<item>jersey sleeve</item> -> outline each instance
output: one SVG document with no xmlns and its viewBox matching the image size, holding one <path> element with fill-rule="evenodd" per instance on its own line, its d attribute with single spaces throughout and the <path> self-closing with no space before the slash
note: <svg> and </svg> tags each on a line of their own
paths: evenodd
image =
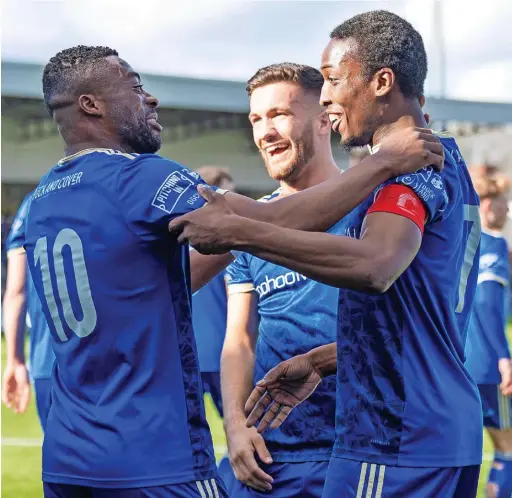
<svg viewBox="0 0 512 498">
<path fill-rule="evenodd" d="M 5 246 L 7 252 L 15 251 L 24 252 L 25 234 L 26 223 L 28 212 L 31 195 L 31 193 L 24 198 L 17 212 L 8 235 Z"/>
<path fill-rule="evenodd" d="M 146 157 L 141 156 L 129 162 L 119 173 L 117 189 L 121 209 L 125 218 L 137 235 L 150 240 L 160 237 L 167 233 L 167 225 L 174 218 L 187 213 L 203 206 L 206 202 L 199 194 L 196 187 L 200 184 L 206 184 L 198 174 L 175 162 L 158 156 L 152 156 Z M 215 190 L 220 190 L 215 187 L 209 187 Z"/>
<path fill-rule="evenodd" d="M 426 214 L 425 225 L 440 219 L 448 204 L 448 197 L 443 178 L 435 171 L 433 167 L 426 167 L 416 173 L 393 178 L 383 183 L 377 190 L 374 198 L 377 199 L 378 195 L 383 188 L 388 185 L 401 185 L 410 188 L 422 202 L 425 208 Z"/>
<path fill-rule="evenodd" d="M 489 281 L 497 282 L 507 288 L 509 284 L 509 273 L 508 250 L 506 242 L 503 238 L 500 245 L 492 247 L 487 251 L 480 253 L 478 284 Z"/>
<path fill-rule="evenodd" d="M 253 279 L 250 273 L 248 257 L 247 253 L 243 253 L 238 256 L 234 262 L 229 265 L 226 271 L 227 275 L 228 295 L 239 293 L 247 293 L 255 290 Z"/>
</svg>

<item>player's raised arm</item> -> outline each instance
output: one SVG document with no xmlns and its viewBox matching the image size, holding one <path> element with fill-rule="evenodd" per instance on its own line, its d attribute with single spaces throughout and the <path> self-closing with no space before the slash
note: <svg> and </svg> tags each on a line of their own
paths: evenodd
<svg viewBox="0 0 512 498">
<path fill-rule="evenodd" d="M 310 231 L 324 231 L 328 229 L 360 203 L 378 186 L 391 177 L 417 170 L 429 164 L 441 169 L 444 161 L 444 152 L 438 138 L 432 134 L 430 130 L 411 127 L 409 118 L 396 123 L 394 128 L 382 142 L 379 151 L 334 179 L 269 204 L 259 203 L 241 195 L 228 192 L 224 197 L 230 208 L 237 214 L 244 217 L 267 222 L 278 226 Z M 190 213 L 173 220 L 169 224 L 169 230 L 176 235 L 182 234 L 181 241 L 191 241 L 193 245 L 202 244 L 204 254 L 209 254 L 226 252 L 230 248 L 221 237 L 217 220 L 210 216 L 207 207 L 200 212 Z M 192 291 L 196 291 L 233 260 L 229 254 L 221 258 L 202 258 L 193 255 L 192 268 Z"/>
<path fill-rule="evenodd" d="M 242 250 L 274 263 L 288 267 L 321 282 L 338 287 L 349 288 L 373 292 L 385 292 L 409 265 L 419 249 L 425 223 L 434 220 L 445 210 L 448 198 L 441 177 L 430 168 L 421 173 L 397 178 L 380 190 L 369 210 L 359 238 L 321 233 L 310 233 L 277 227 L 270 224 L 247 219 L 233 214 L 222 197 L 209 193 L 210 205 L 204 211 L 203 221 L 207 225 L 217 224 L 216 235 L 213 245 L 207 233 L 194 233 L 190 238 L 186 227 L 179 240 L 189 240 L 201 251 L 223 252 L 230 249 Z M 420 200 L 426 190 L 432 196 Z M 434 182 L 437 186 L 430 190 L 430 182 Z"/>
<path fill-rule="evenodd" d="M 414 172 L 428 165 L 442 168 L 444 157 L 443 149 L 437 137 L 428 129 L 404 127 L 404 123 L 409 124 L 408 120 L 396 123 L 394 132 L 386 137 L 377 153 L 364 159 L 360 164 L 342 173 L 338 179 L 328 181 L 298 193 L 278 200 L 270 204 L 247 202 L 247 198 L 229 193 L 225 196 L 228 204 L 235 213 L 245 217 L 267 222 L 280 226 L 311 231 L 324 231 L 328 229 L 364 200 L 371 192 L 383 182 L 392 177 Z"/>
<path fill-rule="evenodd" d="M 418 170 L 430 164 L 442 170 L 444 151 L 438 139 L 429 130 L 408 126 L 410 120 L 398 121 L 394 128 L 382 142 L 378 152 L 365 159 L 358 165 L 341 174 L 337 179 L 328 181 L 291 196 L 276 201 L 270 204 L 259 203 L 240 195 L 228 193 L 224 196 L 229 208 L 237 214 L 244 217 L 267 222 L 278 226 L 311 231 L 326 231 L 355 207 L 383 182 L 394 176 Z M 215 217 L 210 214 L 208 205 L 205 209 L 181 216 L 169 223 L 169 230 L 176 235 L 181 235 L 181 241 L 190 241 L 194 246 L 202 244 L 204 254 L 221 253 L 231 249 L 221 234 L 223 228 Z M 205 260 L 204 264 L 211 264 Z"/>
</svg>

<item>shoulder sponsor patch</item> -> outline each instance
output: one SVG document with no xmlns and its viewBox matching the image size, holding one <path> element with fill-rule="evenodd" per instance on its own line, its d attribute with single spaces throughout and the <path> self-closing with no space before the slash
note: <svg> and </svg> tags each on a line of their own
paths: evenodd
<svg viewBox="0 0 512 498">
<path fill-rule="evenodd" d="M 188 196 L 191 198 L 186 201 L 193 204 L 200 197 L 195 188 L 195 182 L 190 176 L 179 171 L 175 171 L 168 176 L 158 189 L 152 202 L 152 206 L 165 212 L 171 214 L 183 196 Z"/>
</svg>

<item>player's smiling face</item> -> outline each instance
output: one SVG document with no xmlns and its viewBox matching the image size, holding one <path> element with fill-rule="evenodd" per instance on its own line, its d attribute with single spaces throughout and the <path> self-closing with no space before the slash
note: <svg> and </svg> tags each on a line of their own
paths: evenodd
<svg viewBox="0 0 512 498">
<path fill-rule="evenodd" d="M 125 61 L 116 57 L 108 57 L 109 61 L 112 65 L 112 69 L 108 77 L 109 84 L 105 97 L 107 109 L 107 118 L 110 122 L 110 126 L 120 138 L 122 143 L 129 151 L 137 153 L 153 153 L 159 150 L 161 146 L 161 134 L 162 128 L 158 121 L 158 115 L 156 110 L 158 106 L 158 100 L 144 90 L 140 77 Z"/>
<path fill-rule="evenodd" d="M 376 129 L 379 113 L 375 96 L 372 90 L 372 82 L 366 77 L 361 74 L 361 66 L 357 59 L 357 55 L 355 42 L 351 40 L 345 40 L 331 39 L 324 51 L 322 56 L 321 69 L 324 80 L 321 97 L 321 102 L 329 116 L 333 131 L 341 135 L 341 144 L 346 147 L 363 146 L 369 144 Z"/>
<path fill-rule="evenodd" d="M 297 177 L 315 154 L 314 119 L 322 110 L 318 104 L 317 99 L 312 93 L 304 91 L 299 85 L 288 82 L 278 82 L 264 85 L 255 89 L 252 93 L 250 100 L 250 112 L 249 117 L 253 130 L 253 137 L 263 159 L 269 174 L 275 180 L 282 181 Z"/>
</svg>

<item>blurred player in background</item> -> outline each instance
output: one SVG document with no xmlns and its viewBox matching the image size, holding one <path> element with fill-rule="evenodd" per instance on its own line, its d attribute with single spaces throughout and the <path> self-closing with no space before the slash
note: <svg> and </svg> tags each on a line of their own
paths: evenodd
<svg viewBox="0 0 512 498">
<path fill-rule="evenodd" d="M 338 290 L 243 252 L 229 268 L 228 326 L 222 357 L 222 388 L 225 410 L 225 421 L 230 459 L 236 476 L 230 495 L 239 498 L 256 496 L 289 497 L 321 497 L 334 437 L 335 388 L 336 380 L 333 375 L 291 416 L 288 424 L 262 437 L 254 428 L 246 428 L 244 409 L 245 403 L 256 381 L 279 362 L 335 340 L 336 334 Z M 253 136 L 270 176 L 280 182 L 280 188 L 262 200 L 269 201 L 279 196 L 286 196 L 339 176 L 340 171 L 333 159 L 330 140 L 331 132 L 329 118 L 318 102 L 324 79 L 318 70 L 308 66 L 282 62 L 260 69 L 248 82 L 250 105 L 249 118 L 253 128 Z M 329 232 L 342 234 L 336 224 Z"/>
<path fill-rule="evenodd" d="M 168 225 L 172 219 L 205 205 L 196 188 L 203 181 L 197 173 L 155 154 L 161 146 L 161 127 L 157 120 L 158 99 L 145 91 L 139 75 L 109 47 L 78 46 L 64 50 L 50 59 L 43 72 L 43 98 L 64 142 L 66 156 L 45 175 L 31 197 L 24 240 L 28 264 L 51 334 L 56 363 L 52 376 L 52 396 L 43 446 L 43 477 L 45 498 L 226 497 L 225 489 L 217 474 L 212 443 L 206 419 L 191 316 L 191 285 L 188 248 L 178 244 Z M 377 154 L 329 183 L 267 205 L 233 193 L 225 193 L 225 200 L 241 215 L 309 230 L 326 230 L 384 180 L 401 172 L 415 171 L 428 163 L 443 164 L 439 143 L 428 132 L 407 126 L 386 139 Z M 319 210 L 313 218 L 308 216 L 308 204 L 329 203 L 329 209 Z"/>
<path fill-rule="evenodd" d="M 223 417 L 222 401 L 220 379 L 220 360 L 222 348 L 226 332 L 227 304 L 226 273 L 221 273 L 192 295 L 192 312 L 193 326 L 196 343 L 203 390 L 211 395 L 215 405 L 221 417 Z M 195 170 L 208 185 L 215 186 L 228 191 L 235 192 L 235 186 L 231 175 L 228 169 L 215 166 L 204 166 Z"/>
<path fill-rule="evenodd" d="M 489 174 L 473 174 L 473 181 L 480 198 L 480 210 L 482 229 L 478 282 L 474 306 L 468 331 L 466 366 L 478 385 L 483 407 L 484 424 L 493 442 L 495 450 L 494 460 L 488 480 L 487 491 L 487 498 L 510 498 L 512 493 L 512 364 L 506 334 L 506 302 L 510 276 L 507 243 L 502 233 L 508 214 L 507 195 L 509 188 L 509 180 L 502 174 L 496 172 Z"/>
<path fill-rule="evenodd" d="M 6 241 L 6 248 L 8 260 L 6 289 L 3 302 L 3 327 L 6 343 L 6 363 L 3 376 L 2 397 L 5 404 L 17 413 L 24 413 L 27 409 L 31 394 L 29 378 L 33 381 L 36 400 L 36 406 L 41 426 L 44 432 L 51 399 L 51 374 L 55 358 L 51 345 L 51 334 L 41 307 L 40 301 L 28 272 L 26 254 L 24 249 L 26 220 L 31 192 L 24 199 L 17 213 Z M 28 372 L 25 360 L 25 333 L 27 324 L 29 329 L 29 349 L 30 359 Z"/>
<path fill-rule="evenodd" d="M 464 365 L 464 345 L 477 282 L 480 232 L 479 200 L 458 147 L 453 138 L 441 137 L 446 166 L 441 175 L 429 168 L 385 182 L 342 220 L 345 236 L 295 231 L 235 216 L 221 196 L 211 192 L 205 193 L 211 204 L 170 224 L 184 228 L 180 237 L 204 252 L 240 249 L 340 289 L 337 344 L 324 346 L 280 364 L 258 383 L 248 403 L 249 427 L 261 418 L 258 431 L 279 426 L 295 406 L 306 399 L 326 375 L 337 372 L 336 438 L 324 489 L 324 498 L 358 497 L 407 498 L 475 497 L 482 455 L 481 405 L 477 388 Z M 375 11 L 357 15 L 335 28 L 322 57 L 321 67 L 324 78 L 321 100 L 345 148 L 370 145 L 375 155 L 394 123 L 412 118 L 418 127 L 426 125 L 421 106 L 427 69 L 427 57 L 421 35 L 405 20 L 387 11 Z M 309 205 L 313 214 L 320 205 Z"/>
</svg>

